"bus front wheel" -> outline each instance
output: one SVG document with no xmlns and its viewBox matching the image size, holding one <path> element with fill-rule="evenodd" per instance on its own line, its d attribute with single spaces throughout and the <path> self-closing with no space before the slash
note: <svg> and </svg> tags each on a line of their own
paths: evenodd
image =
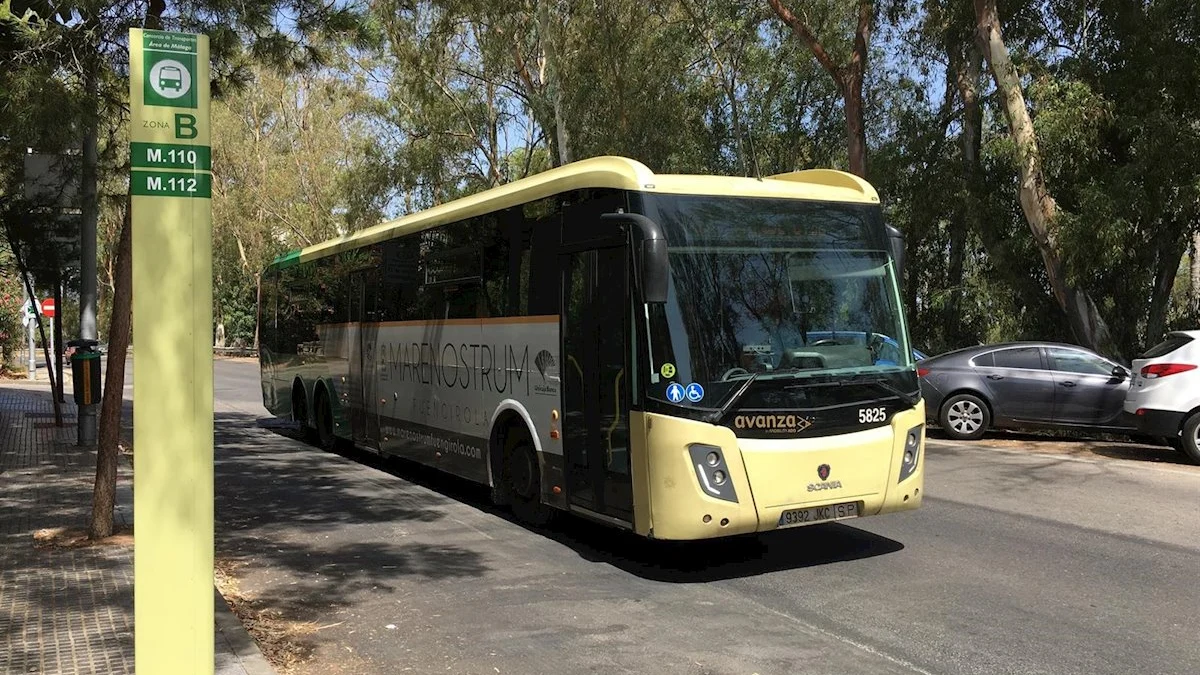
<svg viewBox="0 0 1200 675">
<path fill-rule="evenodd" d="M 521 438 L 509 447 L 505 455 L 505 477 L 508 488 L 511 506 L 514 514 L 519 520 L 534 526 L 543 526 L 549 522 L 553 514 L 552 509 L 541 501 L 540 469 L 533 444 L 526 438 Z"/>
</svg>

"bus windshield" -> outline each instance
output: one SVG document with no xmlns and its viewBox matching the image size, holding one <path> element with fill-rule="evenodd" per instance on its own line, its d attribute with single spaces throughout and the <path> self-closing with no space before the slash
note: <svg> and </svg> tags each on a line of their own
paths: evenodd
<svg viewBox="0 0 1200 675">
<path fill-rule="evenodd" d="M 780 200 L 676 197 L 659 206 L 658 216 L 669 240 L 670 282 L 667 304 L 649 306 L 651 372 L 647 394 L 670 404 L 714 408 L 752 377 L 759 384 L 775 380 L 885 379 L 891 386 L 911 391 L 912 352 L 908 345 L 895 273 L 887 253 L 886 236 L 878 206 Z M 678 386 L 668 393 L 671 382 L 685 386 L 686 395 L 681 399 Z M 877 399 L 878 388 L 864 387 Z"/>
</svg>

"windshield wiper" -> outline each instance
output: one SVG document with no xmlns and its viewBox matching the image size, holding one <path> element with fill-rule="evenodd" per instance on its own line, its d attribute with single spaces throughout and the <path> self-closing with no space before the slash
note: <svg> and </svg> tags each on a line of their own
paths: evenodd
<svg viewBox="0 0 1200 675">
<path fill-rule="evenodd" d="M 718 423 L 739 399 L 743 396 L 750 386 L 758 377 L 760 373 L 756 372 L 749 375 L 744 381 L 733 393 L 730 397 L 714 411 L 707 416 L 707 420 L 711 423 Z"/>
<path fill-rule="evenodd" d="M 844 384 L 864 384 L 871 385 L 888 392 L 899 398 L 909 407 L 914 407 L 920 399 L 920 395 L 914 395 L 904 391 L 896 387 L 887 380 L 882 378 L 859 380 L 854 379 L 841 381 Z"/>
</svg>

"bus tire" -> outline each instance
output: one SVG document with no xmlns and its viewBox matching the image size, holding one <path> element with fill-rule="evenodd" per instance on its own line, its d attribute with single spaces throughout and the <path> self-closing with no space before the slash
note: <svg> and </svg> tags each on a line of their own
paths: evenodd
<svg viewBox="0 0 1200 675">
<path fill-rule="evenodd" d="M 315 437 L 318 444 L 322 449 L 330 451 L 336 448 L 338 439 L 335 434 L 332 408 L 327 391 L 323 386 L 318 386 L 314 406 Z"/>
<path fill-rule="evenodd" d="M 548 524 L 553 515 L 553 509 L 541 501 L 541 483 L 540 470 L 534 446 L 527 436 L 521 435 L 514 437 L 504 455 L 504 477 L 511 508 L 517 519 L 531 526 L 540 527 Z"/>
<path fill-rule="evenodd" d="M 292 409 L 292 418 L 294 422 L 298 424 L 302 439 L 308 442 L 314 440 L 316 431 L 309 421 L 307 402 L 307 398 L 303 384 L 298 380 L 293 384 L 291 401 Z"/>
</svg>

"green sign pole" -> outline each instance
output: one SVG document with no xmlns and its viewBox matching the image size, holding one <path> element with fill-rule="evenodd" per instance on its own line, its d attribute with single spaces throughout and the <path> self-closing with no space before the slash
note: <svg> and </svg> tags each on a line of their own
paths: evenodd
<svg viewBox="0 0 1200 675">
<path fill-rule="evenodd" d="M 207 36 L 134 29 L 130 31 L 131 158 L 135 441 L 134 510 L 136 515 L 135 564 L 135 666 L 137 673 L 210 674 L 214 672 L 213 569 L 213 465 L 211 169 L 209 130 L 209 57 Z"/>
</svg>

